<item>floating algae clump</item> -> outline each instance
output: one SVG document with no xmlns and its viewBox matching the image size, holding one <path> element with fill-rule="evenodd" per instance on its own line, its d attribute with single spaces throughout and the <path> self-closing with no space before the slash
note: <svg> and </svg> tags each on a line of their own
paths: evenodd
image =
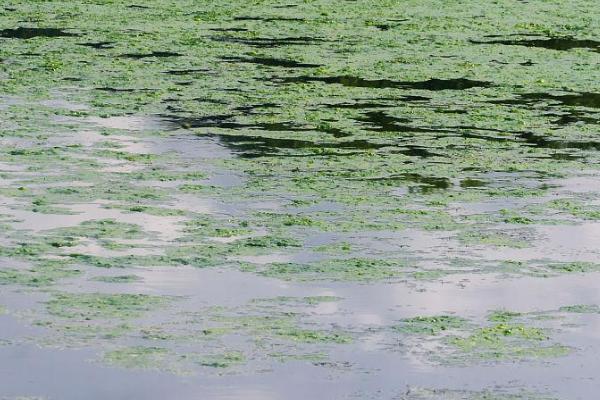
<svg viewBox="0 0 600 400">
<path fill-rule="evenodd" d="M 394 329 L 400 332 L 405 333 L 423 335 L 436 335 L 445 331 L 457 329 L 465 327 L 468 322 L 464 319 L 459 317 L 444 315 L 439 316 L 425 317 L 416 317 L 402 320 L 400 324 L 394 326 Z"/>
<path fill-rule="evenodd" d="M 140 317 L 145 313 L 165 306 L 172 300 L 168 298 L 139 294 L 112 294 L 90 293 L 73 294 L 69 293 L 60 293 L 53 296 L 51 300 L 47 302 L 47 309 L 50 314 L 54 316 L 71 319 L 87 320 L 104 319 L 127 319 Z"/>
<path fill-rule="evenodd" d="M 453 357 L 456 361 L 467 360 L 489 360 L 498 359 L 502 360 L 555 357 L 566 355 L 572 350 L 565 346 L 551 343 L 547 334 L 543 329 L 515 324 L 500 323 L 490 327 L 480 328 L 467 337 L 453 337 L 448 339 L 448 343 L 460 352 Z"/>
<path fill-rule="evenodd" d="M 256 271 L 263 276 L 274 277 L 286 280 L 298 280 L 303 281 L 322 280 L 345 281 L 364 281 L 364 282 L 397 278 L 404 275 L 406 271 L 402 270 L 406 267 L 405 262 L 389 260 L 375 259 L 351 258 L 353 259 L 340 259 L 326 260 L 303 264 L 293 263 L 273 263 L 262 266 L 252 265 L 245 266 L 245 270 Z"/>
</svg>

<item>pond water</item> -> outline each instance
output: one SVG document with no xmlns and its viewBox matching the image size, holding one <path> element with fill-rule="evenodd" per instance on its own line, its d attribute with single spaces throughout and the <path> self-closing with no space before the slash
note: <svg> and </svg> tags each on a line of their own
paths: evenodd
<svg viewBox="0 0 600 400">
<path fill-rule="evenodd" d="M 498 2 L 379 1 L 243 2 L 146 0 L 143 5 L 113 2 L 5 0 L 0 11 L 0 399 L 451 399 L 592 399 L 599 386 L 600 267 L 599 82 L 598 8 L 588 1 Z"/>
</svg>

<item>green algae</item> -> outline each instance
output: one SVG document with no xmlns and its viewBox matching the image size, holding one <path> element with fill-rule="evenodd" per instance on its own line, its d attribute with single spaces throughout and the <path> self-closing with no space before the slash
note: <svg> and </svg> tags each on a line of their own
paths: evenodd
<svg viewBox="0 0 600 400">
<path fill-rule="evenodd" d="M 393 329 L 402 333 L 424 335 L 437 335 L 445 331 L 452 330 L 464 327 L 468 323 L 465 319 L 458 317 L 446 315 L 439 315 L 441 316 L 425 317 L 416 317 L 402 320 L 399 324 L 394 326 Z"/>
<path fill-rule="evenodd" d="M 443 315 L 404 319 L 391 327 L 393 332 L 404 335 L 406 344 L 416 351 L 420 349 L 420 343 L 427 341 L 435 345 L 436 352 L 420 354 L 431 362 L 445 365 L 467 365 L 483 363 L 528 361 L 566 356 L 572 352 L 572 348 L 554 341 L 551 336 L 554 330 L 539 325 L 550 320 L 537 318 L 541 315 L 548 316 L 556 315 L 557 311 L 525 313 L 519 313 L 506 310 L 499 310 L 488 313 L 487 322 L 483 323 L 455 316 Z M 557 312 L 569 312 L 565 309 Z"/>
<path fill-rule="evenodd" d="M 578 305 L 564 306 L 559 309 L 559 311 L 564 312 L 570 313 L 587 314 L 599 314 L 600 312 L 600 306 L 596 305 L 589 305 L 582 304 Z"/>
<path fill-rule="evenodd" d="M 290 329 L 285 329 L 277 330 L 276 335 L 284 339 L 298 342 L 309 343 L 330 343 L 345 344 L 353 342 L 353 337 L 340 333 L 317 331 L 313 330 L 297 329 L 292 328 Z"/>
<path fill-rule="evenodd" d="M 72 228 L 28 233 L 12 229 L 4 235 L 12 239 L 0 249 L 3 258 L 31 261 L 34 269 L 40 259 L 67 254 L 64 268 L 36 270 L 6 266 L 0 276 L 6 285 L 47 286 L 87 272 L 88 267 L 120 268 L 161 266 L 234 267 L 285 280 L 359 282 L 430 280 L 433 284 L 451 272 L 435 269 L 439 261 L 406 246 L 406 239 L 382 241 L 392 233 L 424 232 L 460 238 L 465 254 L 480 246 L 524 248 L 540 244 L 538 236 L 512 229 L 526 226 L 534 231 L 554 213 L 567 224 L 597 220 L 598 211 L 584 199 L 562 199 L 546 205 L 533 215 L 527 205 L 557 194 L 542 182 L 597 166 L 597 114 L 579 93 L 596 91 L 594 47 L 551 49 L 542 37 L 535 48 L 524 47 L 534 39 L 512 39 L 515 32 L 558 38 L 571 36 L 580 45 L 598 32 L 589 22 L 596 13 L 588 3 L 577 1 L 568 8 L 533 2 L 521 4 L 518 11 L 505 1 L 484 7 L 478 2 L 445 5 L 440 15 L 439 4 L 407 2 L 399 9 L 395 2 L 304 2 L 291 10 L 272 4 L 232 2 L 227 4 L 211 1 L 202 4 L 146 2 L 144 12 L 113 2 L 36 2 L 30 4 L 9 0 L 2 18 L 6 28 L 42 18 L 47 25 L 64 26 L 64 16 L 69 15 L 69 29 L 82 37 L 68 36 L 2 39 L 0 91 L 18 95 L 23 103 L 3 108 L 1 160 L 26 171 L 4 172 L 1 194 L 15 201 L 15 210 L 68 216 L 71 205 L 97 203 L 145 218 L 149 215 L 202 220 L 176 196 L 184 195 L 196 202 L 236 204 L 231 209 L 210 211 L 219 215 L 205 224 L 185 223 L 177 241 L 154 243 L 158 254 L 113 256 L 69 248 L 83 243 L 79 238 L 96 239 L 105 250 L 145 249 L 114 240 L 154 237 L 135 224 L 83 224 Z M 283 317 L 273 324 L 263 319 L 248 320 L 243 335 L 268 341 L 266 335 L 294 343 L 310 341 L 335 343 L 336 334 L 322 327 L 302 326 Z M 159 155 L 153 141 L 193 136 L 202 143 L 217 142 L 235 155 L 189 161 L 188 153 Z M 595 263 L 546 261 L 495 268 L 482 262 L 479 273 L 514 271 L 535 276 L 596 272 Z M 307 250 L 320 252 L 324 259 L 260 265 L 237 262 L 235 257 L 280 252 L 293 257 Z M 455 212 L 487 201 L 500 202 L 509 212 L 488 211 L 468 218 Z M 435 336 L 466 328 L 446 322 L 422 321 L 423 335 Z M 214 169 L 244 177 L 231 187 L 211 183 Z M 519 317 L 507 311 L 488 316 L 489 322 L 512 326 Z M 58 93 L 87 109 L 42 104 Z M 519 359 L 536 340 L 518 332 L 497 338 L 524 342 Z M 346 235 L 334 245 L 313 244 L 322 232 Z M 176 355 L 155 353 L 148 364 L 179 363 Z M 206 337 L 218 338 L 235 328 L 203 326 Z M 173 342 L 180 336 L 151 331 L 146 339 Z M 416 268 L 394 258 L 416 255 L 427 268 Z M 94 129 L 103 138 L 91 147 L 82 130 Z M 469 348 L 468 354 L 499 352 L 500 358 L 513 357 L 504 350 Z M 286 306 L 319 304 L 322 300 L 281 300 Z M 70 304 L 83 315 L 96 317 L 91 306 Z M 110 127 L 112 116 L 124 116 L 122 127 Z M 103 117 L 98 127 L 90 127 L 88 117 Z M 474 398 L 495 398 L 487 394 L 468 394 Z M 245 62 L 222 62 L 229 56 Z M 502 35 L 499 40 L 485 39 L 486 35 Z M 390 247 L 375 251 L 375 242 Z M 207 244 L 213 238 L 233 240 Z"/>
<path fill-rule="evenodd" d="M 119 222 L 113 219 L 107 219 L 103 220 L 95 220 L 85 221 L 75 227 L 63 228 L 57 229 L 52 231 L 53 234 L 69 237 L 79 237 L 96 239 L 113 238 L 135 239 L 140 238 L 145 236 L 138 225 Z"/>
<path fill-rule="evenodd" d="M 499 247 L 522 248 L 532 247 L 529 241 L 519 236 L 518 233 L 506 232 L 486 232 L 468 231 L 460 234 L 460 239 L 467 244 L 474 245 L 483 245 Z"/>
<path fill-rule="evenodd" d="M 453 337 L 448 339 L 449 344 L 459 350 L 458 360 L 466 357 L 477 360 L 507 360 L 535 358 L 562 357 L 570 353 L 571 349 L 563 345 L 550 343 L 546 332 L 543 329 L 516 324 L 509 324 L 502 323 L 479 329 L 467 337 Z"/>
<path fill-rule="evenodd" d="M 195 362 L 203 367 L 220 368 L 230 368 L 233 366 L 241 364 L 245 362 L 246 358 L 243 353 L 239 352 L 225 352 L 202 357 Z"/>
<path fill-rule="evenodd" d="M 77 277 L 83 272 L 79 269 L 74 269 L 67 263 L 54 260 L 47 260 L 36 263 L 33 267 L 20 269 L 8 268 L 0 269 L 0 285 L 16 285 L 34 287 L 44 287 L 53 285 L 64 279 Z"/>
<path fill-rule="evenodd" d="M 169 304 L 171 299 L 163 297 L 138 294 L 111 294 L 89 293 L 74 294 L 68 293 L 60 293 L 53 296 L 51 300 L 47 302 L 47 309 L 49 314 L 53 316 L 70 319 L 85 320 L 108 319 L 125 319 L 138 318 L 150 311 L 162 308 Z"/>
<path fill-rule="evenodd" d="M 264 276 L 277 278 L 287 280 L 296 280 L 305 281 L 318 280 L 361 281 L 365 282 L 398 278 L 405 274 L 406 263 L 399 261 L 372 259 L 352 258 L 350 259 L 335 259 L 322 261 L 308 264 L 286 263 L 274 263 L 263 265 L 250 265 L 243 267 L 249 271 L 254 271 Z"/>
<path fill-rule="evenodd" d="M 471 391 L 440 389 L 431 389 L 419 387 L 410 387 L 405 394 L 401 395 L 400 399 L 405 400 L 526 400 L 556 400 L 556 398 L 546 395 L 523 390 L 519 390 L 510 392 L 505 392 L 497 390 Z"/>
<path fill-rule="evenodd" d="M 493 312 L 488 315 L 488 321 L 498 323 L 507 323 L 518 317 L 519 317 L 523 314 L 519 313 L 505 310 L 498 310 Z"/>
<path fill-rule="evenodd" d="M 160 370 L 165 360 L 168 353 L 167 349 L 156 347 L 143 347 L 139 346 L 110 351 L 104 354 L 103 361 L 109 364 L 125 368 L 148 369 Z"/>
<path fill-rule="evenodd" d="M 107 283 L 127 283 L 138 282 L 142 280 L 142 278 L 136 275 L 120 275 L 118 276 L 101 276 L 93 278 L 92 280 L 95 281 Z"/>
</svg>

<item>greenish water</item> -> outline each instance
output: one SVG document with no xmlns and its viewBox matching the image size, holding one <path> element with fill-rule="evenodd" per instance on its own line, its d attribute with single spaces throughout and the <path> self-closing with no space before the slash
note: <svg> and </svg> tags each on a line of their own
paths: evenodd
<svg viewBox="0 0 600 400">
<path fill-rule="evenodd" d="M 130 399 L 255 399 L 345 398 L 388 399 L 588 399 L 597 386 L 600 312 L 598 242 L 600 238 L 599 113 L 600 14 L 592 1 L 496 2 L 468 1 L 183 1 L 4 1 L 0 9 L 0 399 Z"/>
</svg>

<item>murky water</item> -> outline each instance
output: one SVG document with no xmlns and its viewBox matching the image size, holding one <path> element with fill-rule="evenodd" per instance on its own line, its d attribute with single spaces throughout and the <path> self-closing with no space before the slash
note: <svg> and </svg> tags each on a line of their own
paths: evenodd
<svg viewBox="0 0 600 400">
<path fill-rule="evenodd" d="M 276 2 L 268 4 L 175 1 L 134 4 L 7 0 L 0 12 L 0 399 L 339 399 L 594 399 L 597 393 L 600 343 L 600 252 L 599 99 L 597 6 L 587 1 L 464 3 L 354 1 Z"/>
</svg>

